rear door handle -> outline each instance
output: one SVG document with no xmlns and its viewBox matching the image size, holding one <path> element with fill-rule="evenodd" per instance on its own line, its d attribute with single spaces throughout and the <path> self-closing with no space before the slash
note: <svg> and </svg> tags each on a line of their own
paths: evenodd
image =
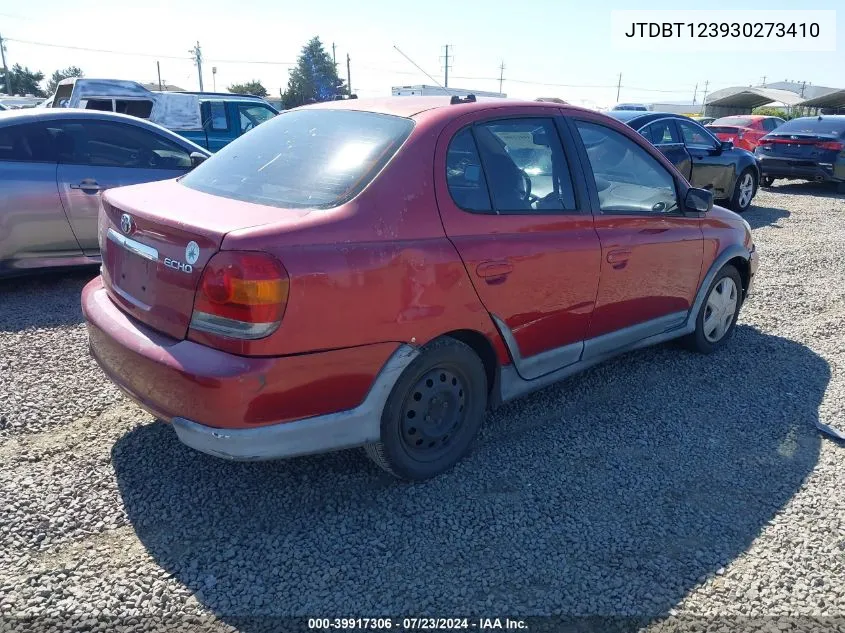
<svg viewBox="0 0 845 633">
<path fill-rule="evenodd" d="M 77 189 L 85 191 L 101 191 L 106 188 L 101 186 L 94 180 L 90 179 L 86 179 L 76 184 L 71 184 L 70 187 L 72 189 Z"/>
<path fill-rule="evenodd" d="M 631 254 L 631 251 L 627 249 L 617 249 L 609 252 L 606 257 L 607 262 L 611 264 L 614 269 L 621 269 L 625 267 Z"/>
<path fill-rule="evenodd" d="M 492 284 L 503 282 L 508 275 L 513 271 L 513 265 L 506 261 L 484 261 L 479 263 L 476 269 L 476 274 L 480 277 L 484 278 L 487 283 Z"/>
</svg>

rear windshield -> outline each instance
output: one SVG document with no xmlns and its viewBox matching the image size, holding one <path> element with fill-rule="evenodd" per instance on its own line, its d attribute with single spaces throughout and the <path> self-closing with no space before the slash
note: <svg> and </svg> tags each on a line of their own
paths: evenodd
<svg viewBox="0 0 845 633">
<path fill-rule="evenodd" d="M 818 134 L 839 136 L 845 133 L 845 116 L 836 118 L 824 117 L 820 119 L 817 117 L 805 117 L 790 120 L 779 126 L 775 131 L 776 135 L 787 134 L 809 134 L 820 135 Z"/>
<path fill-rule="evenodd" d="M 743 127 L 749 127 L 753 124 L 753 119 L 738 117 L 728 117 L 717 119 L 709 124 L 711 126 L 720 126 Z"/>
<path fill-rule="evenodd" d="M 409 119 L 395 116 L 356 111 L 324 109 L 304 109 L 285 112 L 271 119 L 235 140 L 181 179 L 182 184 L 193 189 L 228 198 L 278 207 L 330 208 L 349 200 L 364 188 L 395 153 L 411 132 L 414 123 Z"/>
</svg>

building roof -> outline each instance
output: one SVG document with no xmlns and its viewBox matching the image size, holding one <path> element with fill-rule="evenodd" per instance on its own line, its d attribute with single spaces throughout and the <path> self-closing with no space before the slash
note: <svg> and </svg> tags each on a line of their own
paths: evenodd
<svg viewBox="0 0 845 633">
<path fill-rule="evenodd" d="M 752 109 L 775 102 L 783 103 L 788 106 L 796 105 L 802 101 L 802 97 L 793 91 L 780 89 L 756 87 L 733 87 L 715 91 L 708 95 L 704 102 L 709 106 L 722 106 L 746 108 Z"/>
<path fill-rule="evenodd" d="M 826 108 L 840 108 L 845 107 L 845 89 L 841 90 L 838 90 L 824 95 L 809 99 L 804 100 L 801 104 L 803 106 Z"/>
</svg>

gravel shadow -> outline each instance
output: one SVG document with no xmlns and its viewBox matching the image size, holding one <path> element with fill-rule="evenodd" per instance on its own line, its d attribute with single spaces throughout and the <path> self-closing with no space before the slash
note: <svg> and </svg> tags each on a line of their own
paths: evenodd
<svg viewBox="0 0 845 633">
<path fill-rule="evenodd" d="M 170 427 L 162 423 L 135 427 L 115 444 L 112 455 L 122 501 L 138 537 L 155 561 L 193 591 L 198 601 L 240 631 L 259 631 L 277 616 L 540 615 L 659 616 L 667 613 L 697 584 L 740 555 L 797 491 L 818 460 L 821 439 L 813 426 L 831 373 L 827 362 L 804 345 L 742 325 L 727 348 L 706 358 L 669 345 L 632 353 L 491 413 L 473 454 L 451 472 L 432 481 L 413 485 L 401 483 L 378 471 L 358 450 L 272 463 L 230 463 L 192 451 L 179 443 Z"/>
<path fill-rule="evenodd" d="M 761 228 L 765 226 L 776 226 L 780 228 L 779 222 L 784 219 L 790 217 L 790 212 L 784 209 L 772 207 L 765 207 L 754 204 L 740 216 L 747 221 L 752 229 Z"/>
<path fill-rule="evenodd" d="M 797 180 L 776 180 L 773 186 L 761 190 L 776 194 L 809 195 L 820 197 L 825 197 L 845 200 L 845 192 L 838 191 L 836 183 L 820 183 Z"/>
<path fill-rule="evenodd" d="M 0 278 L 0 332 L 13 332 L 29 329 L 34 329 L 78 324 L 83 321 L 81 306 L 81 292 L 83 287 L 98 274 L 98 266 L 86 267 L 60 272 L 36 272 L 30 275 Z"/>
</svg>

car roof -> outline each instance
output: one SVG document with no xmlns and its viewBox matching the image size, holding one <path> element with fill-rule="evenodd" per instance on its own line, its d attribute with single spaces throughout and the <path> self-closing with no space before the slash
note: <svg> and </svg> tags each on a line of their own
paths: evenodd
<svg viewBox="0 0 845 633">
<path fill-rule="evenodd" d="M 464 102 L 452 105 L 450 102 L 451 96 L 442 96 L 416 97 L 393 97 L 337 100 L 302 106 L 304 108 L 340 109 L 363 111 L 412 118 L 424 112 L 439 110 L 463 114 L 473 112 L 506 107 L 531 107 L 542 108 L 546 110 L 557 109 L 565 109 L 584 110 L 573 106 L 548 102 L 543 102 L 491 97 L 480 97 L 474 102 Z"/>
<path fill-rule="evenodd" d="M 627 124 L 634 129 L 638 129 L 655 120 L 669 118 L 680 120 L 688 121 L 699 124 L 698 122 L 686 116 L 678 114 L 663 112 L 612 111 L 611 111 L 605 113 Z"/>
<path fill-rule="evenodd" d="M 199 151 L 210 156 L 209 151 L 186 138 L 160 125 L 141 118 L 123 114 L 105 111 L 69 108 L 31 108 L 29 109 L 0 111 L 0 127 L 43 121 L 54 121 L 63 119 L 111 121 L 132 125 L 154 131 L 189 148 L 193 151 Z"/>
</svg>

